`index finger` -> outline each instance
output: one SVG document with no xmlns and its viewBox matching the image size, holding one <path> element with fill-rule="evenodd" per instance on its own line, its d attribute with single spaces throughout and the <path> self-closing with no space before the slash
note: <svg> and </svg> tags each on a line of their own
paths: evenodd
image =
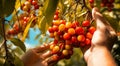
<svg viewBox="0 0 120 66">
<path fill-rule="evenodd" d="M 33 49 L 34 51 L 38 53 L 43 52 L 46 50 L 48 50 L 50 45 L 48 44 L 44 44 L 38 47 Z"/>
</svg>

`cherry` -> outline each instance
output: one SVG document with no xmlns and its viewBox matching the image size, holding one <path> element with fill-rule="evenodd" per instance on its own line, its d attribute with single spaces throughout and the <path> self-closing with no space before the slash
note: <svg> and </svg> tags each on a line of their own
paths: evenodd
<svg viewBox="0 0 120 66">
<path fill-rule="evenodd" d="M 29 8 L 31 8 L 31 3 L 28 1 L 27 1 L 24 3 L 25 5 L 26 6 Z"/>
<path fill-rule="evenodd" d="M 72 23 L 71 22 L 67 22 L 65 26 L 67 28 L 71 28 L 72 27 Z"/>
<path fill-rule="evenodd" d="M 65 24 L 67 22 L 64 20 L 60 20 L 60 24 Z"/>
<path fill-rule="evenodd" d="M 89 0 L 90 3 L 94 3 L 94 0 Z"/>
<path fill-rule="evenodd" d="M 71 37 L 69 33 L 65 33 L 63 36 L 63 39 L 66 40 L 70 39 L 70 37 Z"/>
<path fill-rule="evenodd" d="M 39 5 L 37 3 L 35 6 L 34 4 L 34 9 L 39 9 Z"/>
<path fill-rule="evenodd" d="M 78 35 L 77 40 L 81 42 L 84 42 L 85 40 L 85 36 L 83 35 Z"/>
<path fill-rule="evenodd" d="M 14 35 L 15 32 L 14 29 L 10 29 L 8 32 L 9 35 Z"/>
<path fill-rule="evenodd" d="M 58 52 L 59 52 L 60 49 L 59 46 L 54 46 L 52 50 L 53 55 L 54 54 Z"/>
<path fill-rule="evenodd" d="M 58 20 L 53 20 L 52 24 L 53 22 L 53 25 L 59 26 L 60 25 L 60 21 Z"/>
<path fill-rule="evenodd" d="M 84 29 L 81 27 L 76 27 L 75 32 L 77 33 L 75 34 L 81 35 L 79 34 L 84 34 Z"/>
<path fill-rule="evenodd" d="M 24 11 L 28 11 L 30 9 L 26 6 L 23 6 L 22 9 Z"/>
<path fill-rule="evenodd" d="M 32 5 L 37 5 L 37 1 L 33 0 L 32 3 Z"/>
<path fill-rule="evenodd" d="M 68 50 L 64 49 L 62 52 L 63 55 L 66 56 L 69 54 Z"/>
<path fill-rule="evenodd" d="M 69 27 L 68 32 L 70 35 L 74 35 L 75 33 L 75 29 L 74 28 L 70 28 Z"/>
<path fill-rule="evenodd" d="M 52 26 L 54 27 L 52 27 L 54 31 L 58 31 L 58 26 L 54 25 Z"/>
<path fill-rule="evenodd" d="M 59 18 L 59 16 L 58 15 L 54 15 L 54 20 L 58 20 Z"/>
<path fill-rule="evenodd" d="M 90 21 L 88 20 L 86 20 L 82 22 L 82 26 L 86 27 L 90 26 Z"/>
<path fill-rule="evenodd" d="M 85 44 L 88 45 L 92 44 L 91 43 L 91 40 L 87 38 L 85 40 Z"/>
<path fill-rule="evenodd" d="M 92 39 L 92 35 L 93 36 L 89 31 L 86 35 L 87 38 Z"/>
<path fill-rule="evenodd" d="M 72 24 L 72 28 L 77 28 L 75 27 L 79 26 L 79 22 L 78 21 L 74 21 Z"/>
<path fill-rule="evenodd" d="M 97 29 L 93 26 L 91 26 L 88 30 L 92 35 L 96 30 Z"/>
<path fill-rule="evenodd" d="M 72 43 L 76 43 L 77 41 L 77 37 L 76 36 L 72 36 L 71 39 Z"/>
<path fill-rule="evenodd" d="M 55 15 L 59 15 L 59 10 L 56 10 Z"/>
<path fill-rule="evenodd" d="M 69 50 L 70 48 L 71 50 L 71 45 L 70 44 L 66 44 L 65 47 L 65 49 Z"/>
<path fill-rule="evenodd" d="M 64 24 L 60 24 L 59 26 L 59 30 L 62 31 L 66 30 L 65 29 L 65 25 Z"/>
<path fill-rule="evenodd" d="M 52 33 L 54 32 L 54 29 L 51 27 L 49 27 L 48 30 L 51 34 Z"/>
</svg>

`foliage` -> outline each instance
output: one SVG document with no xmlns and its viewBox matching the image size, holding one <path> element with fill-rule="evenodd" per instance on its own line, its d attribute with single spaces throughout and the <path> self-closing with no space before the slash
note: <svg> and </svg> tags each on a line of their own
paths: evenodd
<svg viewBox="0 0 120 66">
<path fill-rule="evenodd" d="M 47 31 L 48 27 L 52 25 L 52 21 L 53 21 L 56 10 L 58 10 L 60 14 L 59 15 L 59 19 L 63 19 L 67 21 L 68 22 L 72 22 L 76 20 L 80 22 L 80 23 L 84 20 L 88 19 L 92 20 L 91 13 L 92 8 L 90 2 L 89 4 L 89 0 L 36 0 L 37 2 L 37 5 L 39 5 L 39 9 L 35 6 L 36 4 L 32 4 L 31 10 L 29 11 L 30 10 L 25 11 L 24 8 L 23 10 L 24 4 L 27 0 L 0 0 L 0 66 L 23 66 L 23 64 L 21 60 L 20 59 L 21 55 L 23 55 L 26 50 L 27 49 L 25 43 L 24 45 L 26 39 L 28 39 L 30 35 L 28 35 L 30 28 L 36 29 L 37 28 L 39 29 L 40 33 L 38 36 L 37 34 L 35 39 L 38 39 L 40 44 L 37 45 L 50 42 L 53 40 L 48 36 L 49 34 Z M 102 7 L 100 6 L 101 2 L 100 0 L 95 0 L 94 4 L 93 5 L 97 7 L 99 7 L 100 11 L 109 22 L 116 31 L 118 35 L 118 39 L 113 48 L 112 53 L 119 66 L 120 64 L 120 0 L 115 0 L 114 5 L 114 9 L 113 7 L 112 11 L 108 11 L 108 8 L 106 7 Z M 82 52 L 77 48 L 74 49 L 75 52 L 71 58 L 72 59 L 66 60 L 62 60 L 55 66 L 76 66 L 78 65 L 85 66 L 85 63 L 82 57 Z M 26 17 L 30 18 L 25 22 L 25 18 L 20 18 L 20 14 L 21 15 L 25 17 Z M 13 28 L 13 34 L 12 34 L 8 31 L 12 30 Z M 10 16 L 12 18 L 10 19 L 5 19 Z M 13 25 L 18 25 L 17 27 Z M 36 9 L 34 8 L 36 7 Z M 95 25 L 94 23 L 93 25 Z"/>
</svg>

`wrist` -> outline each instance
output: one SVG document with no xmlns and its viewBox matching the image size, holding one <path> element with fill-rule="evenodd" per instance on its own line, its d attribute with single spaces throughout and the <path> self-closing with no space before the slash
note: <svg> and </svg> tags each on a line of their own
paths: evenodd
<svg viewBox="0 0 120 66">
<path fill-rule="evenodd" d="M 105 46 L 91 46 L 85 53 L 84 55 L 86 63 L 88 61 L 90 57 L 99 53 L 106 52 L 104 51 L 110 52 L 110 50 Z"/>
</svg>

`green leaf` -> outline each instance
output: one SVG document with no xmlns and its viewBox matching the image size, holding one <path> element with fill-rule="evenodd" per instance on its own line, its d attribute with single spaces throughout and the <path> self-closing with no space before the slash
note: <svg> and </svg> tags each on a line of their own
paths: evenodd
<svg viewBox="0 0 120 66">
<path fill-rule="evenodd" d="M 24 65 L 21 59 L 15 55 L 14 58 L 15 58 L 14 61 L 15 66 L 24 66 Z"/>
<path fill-rule="evenodd" d="M 3 18 L 8 16 L 12 13 L 14 9 L 15 3 L 16 0 L 0 0 L 0 17 L 4 17 Z"/>
<path fill-rule="evenodd" d="M 43 32 L 41 33 L 45 33 L 47 28 L 49 28 L 46 26 L 51 25 L 53 18 L 55 12 L 58 4 L 59 0 L 46 0 L 44 4 L 43 11 L 42 12 L 42 16 L 44 17 L 41 17 L 37 18 L 42 20 L 37 20 L 40 22 L 38 23 L 39 29 Z M 39 13 L 41 12 L 40 10 Z"/>
<path fill-rule="evenodd" d="M 14 44 L 14 45 L 19 47 L 25 52 L 26 51 L 26 47 L 24 43 L 19 39 L 15 38 L 13 38 L 9 40 Z"/>
</svg>

